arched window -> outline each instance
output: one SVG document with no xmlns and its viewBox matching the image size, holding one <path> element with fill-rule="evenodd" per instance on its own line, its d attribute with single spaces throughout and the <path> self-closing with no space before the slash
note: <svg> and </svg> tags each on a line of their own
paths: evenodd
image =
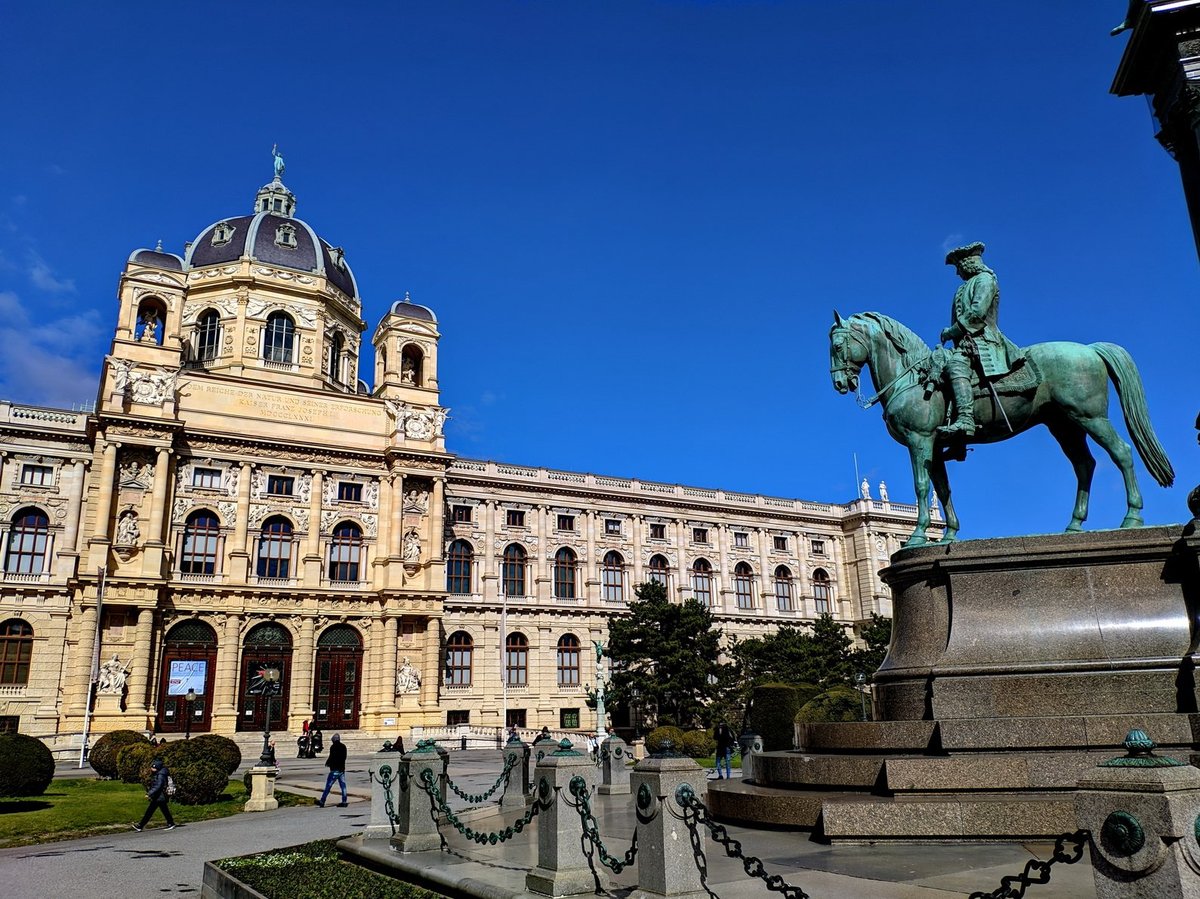
<svg viewBox="0 0 1200 899">
<path fill-rule="evenodd" d="M 220 524 L 215 514 L 208 510 L 198 510 L 186 518 L 180 562 L 180 573 L 187 575 L 211 575 L 217 572 L 218 549 L 220 533 Z"/>
<path fill-rule="evenodd" d="M 558 599 L 566 599 L 570 600 L 576 598 L 576 578 L 577 556 L 570 548 L 564 547 L 559 549 L 555 555 L 553 567 L 553 582 L 554 596 Z"/>
<path fill-rule="evenodd" d="M 200 315 L 197 322 L 195 359 L 199 361 L 210 361 L 216 359 L 219 353 L 220 335 L 220 315 L 216 310 L 208 309 Z"/>
<path fill-rule="evenodd" d="M 578 686 L 580 682 L 580 640 L 573 634 L 566 634 L 559 639 L 557 646 L 557 683 L 561 686 Z"/>
<path fill-rule="evenodd" d="M 529 651 L 527 638 L 523 633 L 515 632 L 506 636 L 506 683 L 510 686 L 523 686 L 527 684 L 528 661 Z"/>
<path fill-rule="evenodd" d="M 291 522 L 283 516 L 272 516 L 264 522 L 260 535 L 257 565 L 257 573 L 258 577 L 287 579 L 291 576 L 290 564 L 292 549 L 292 535 L 293 531 Z"/>
<path fill-rule="evenodd" d="M 156 298 L 145 298 L 139 306 L 138 311 L 138 320 L 136 328 L 136 339 L 142 342 L 160 344 L 162 343 L 164 327 L 162 327 L 165 320 L 164 308 Z"/>
<path fill-rule="evenodd" d="M 669 562 L 663 555 L 657 554 L 649 559 L 648 572 L 648 576 L 649 580 L 660 584 L 665 588 L 669 588 Z"/>
<path fill-rule="evenodd" d="M 473 549 L 467 541 L 457 540 L 450 545 L 447 556 L 446 568 L 447 578 L 447 592 L 451 594 L 463 595 L 470 594 L 471 590 L 473 554 Z"/>
<path fill-rule="evenodd" d="M 42 574 L 45 569 L 49 544 L 49 520 L 47 515 L 37 508 L 24 508 L 15 514 L 10 531 L 5 562 L 5 572 L 12 574 Z"/>
<path fill-rule="evenodd" d="M 525 597 L 526 552 L 519 544 L 511 544 L 504 550 L 502 566 L 502 587 L 504 595 L 510 597 Z"/>
<path fill-rule="evenodd" d="M 423 374 L 422 369 L 423 355 L 419 347 L 411 343 L 403 347 L 401 355 L 401 379 L 404 384 L 415 386 L 423 386 Z"/>
<path fill-rule="evenodd" d="M 288 364 L 293 362 L 293 347 L 295 331 L 295 325 L 290 316 L 282 312 L 274 312 L 268 317 L 263 334 L 263 359 L 269 362 Z"/>
<path fill-rule="evenodd" d="M 450 636 L 447 645 L 446 668 L 445 683 L 450 686 L 469 686 L 472 681 L 473 649 L 473 641 L 469 634 L 463 631 L 458 631 Z"/>
<path fill-rule="evenodd" d="M 617 551 L 609 551 L 603 558 L 601 575 L 603 600 L 610 602 L 623 602 L 624 562 L 622 557 Z"/>
<path fill-rule="evenodd" d="M 692 589 L 696 601 L 707 608 L 712 606 L 712 567 L 704 558 L 698 558 L 693 564 L 691 575 Z"/>
<path fill-rule="evenodd" d="M 354 582 L 360 581 L 362 547 L 363 541 L 362 530 L 354 522 L 344 521 L 335 527 L 330 543 L 328 570 L 329 581 Z"/>
<path fill-rule="evenodd" d="M 334 331 L 329 343 L 327 365 L 327 374 L 335 382 L 341 383 L 341 361 L 344 350 L 344 338 L 340 331 Z"/>
<path fill-rule="evenodd" d="M 32 655 L 34 632 L 26 622 L 16 619 L 11 619 L 0 624 L 0 685 L 28 685 Z"/>
<path fill-rule="evenodd" d="M 829 576 L 823 569 L 817 569 L 813 572 L 812 581 L 815 614 L 825 614 L 831 612 L 831 588 Z"/>
<path fill-rule="evenodd" d="M 734 570 L 734 589 L 737 608 L 746 610 L 754 608 L 753 591 L 753 573 L 748 563 L 742 562 L 737 565 Z"/>
<path fill-rule="evenodd" d="M 774 587 L 778 611 L 789 612 L 793 611 L 793 584 L 791 572 L 787 567 L 780 565 L 775 571 Z"/>
</svg>

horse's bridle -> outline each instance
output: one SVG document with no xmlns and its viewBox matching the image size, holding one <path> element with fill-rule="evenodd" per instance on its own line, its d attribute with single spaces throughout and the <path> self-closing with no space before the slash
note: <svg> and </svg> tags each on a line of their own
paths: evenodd
<svg viewBox="0 0 1200 899">
<path fill-rule="evenodd" d="M 909 373 L 920 366 L 920 361 L 914 362 L 908 366 L 888 384 L 870 398 L 865 398 L 862 394 L 860 373 L 866 362 L 861 363 L 853 363 L 848 361 L 840 366 L 830 366 L 831 375 L 852 375 L 859 379 L 858 388 L 856 392 L 856 402 L 863 409 L 868 409 L 877 403 Z M 834 328 L 830 335 L 842 332 L 857 341 L 869 357 L 871 348 L 870 343 L 848 323 Z"/>
</svg>

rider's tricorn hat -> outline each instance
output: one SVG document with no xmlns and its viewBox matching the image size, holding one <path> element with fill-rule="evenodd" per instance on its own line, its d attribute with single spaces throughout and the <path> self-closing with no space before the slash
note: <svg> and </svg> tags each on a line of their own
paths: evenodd
<svg viewBox="0 0 1200 899">
<path fill-rule="evenodd" d="M 947 255 L 945 261 L 947 265 L 956 265 L 963 260 L 972 257 L 981 257 L 985 250 L 985 245 L 981 242 L 976 242 L 951 250 Z"/>
</svg>

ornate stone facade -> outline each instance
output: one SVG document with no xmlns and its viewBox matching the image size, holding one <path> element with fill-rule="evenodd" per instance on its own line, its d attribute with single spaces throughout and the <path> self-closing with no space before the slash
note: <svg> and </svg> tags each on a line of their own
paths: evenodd
<svg viewBox="0 0 1200 899">
<path fill-rule="evenodd" d="M 453 722 L 499 728 L 502 708 L 529 727 L 589 727 L 584 688 L 595 681 L 595 654 L 583 651 L 631 599 L 633 584 L 659 576 L 677 598 L 694 595 L 711 603 L 726 633 L 743 637 L 829 611 L 849 627 L 891 607 L 877 573 L 914 523 L 914 507 L 868 499 L 835 505 L 459 459 L 446 451 L 437 365 L 439 329 L 433 312 L 406 300 L 393 304 L 372 335 L 374 387 L 357 380 L 362 305 L 344 255 L 293 216 L 294 198 L 278 180 L 260 191 L 253 215 L 226 219 L 202 231 L 184 258 L 146 249 L 132 254 L 120 279 L 117 324 L 92 415 L 0 403 L 0 522 L 4 588 L 0 595 L 0 661 L 27 660 L 0 669 L 0 726 L 41 736 L 61 749 L 79 746 L 95 659 L 121 659 L 120 691 L 108 682 L 92 709 L 95 732 L 121 728 L 227 733 L 260 730 L 267 710 L 249 688 L 265 666 L 282 670 L 284 694 L 271 710 L 272 729 L 296 731 L 306 718 L 324 729 L 387 734 Z M 509 689 L 501 689 L 501 642 L 511 647 Z"/>
</svg>

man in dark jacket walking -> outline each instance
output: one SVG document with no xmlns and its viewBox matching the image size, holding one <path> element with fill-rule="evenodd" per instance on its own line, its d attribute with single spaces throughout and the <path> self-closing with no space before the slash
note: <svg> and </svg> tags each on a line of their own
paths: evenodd
<svg viewBox="0 0 1200 899">
<path fill-rule="evenodd" d="M 156 759 L 151 763 L 151 768 L 154 773 L 148 792 L 149 805 L 141 820 L 138 824 L 133 825 L 133 829 L 139 832 L 143 831 L 156 808 L 161 808 L 167 824 L 166 830 L 173 830 L 176 826 L 169 809 L 168 800 L 168 784 L 170 780 L 169 772 L 161 759 Z"/>
<path fill-rule="evenodd" d="M 341 801 L 337 807 L 347 807 L 347 794 L 344 774 L 346 765 L 347 751 L 340 738 L 340 734 L 334 734 L 331 739 L 331 745 L 329 755 L 325 764 L 329 771 L 325 787 L 320 799 L 316 804 L 320 807 L 324 807 L 326 800 L 335 780 L 339 784 L 341 792 Z"/>
<path fill-rule="evenodd" d="M 731 778 L 731 760 L 733 749 L 737 741 L 731 729 L 726 723 L 722 722 L 717 728 L 715 733 L 716 745 L 716 769 L 718 779 Z M 722 764 L 725 768 L 725 775 L 721 774 Z"/>
</svg>

